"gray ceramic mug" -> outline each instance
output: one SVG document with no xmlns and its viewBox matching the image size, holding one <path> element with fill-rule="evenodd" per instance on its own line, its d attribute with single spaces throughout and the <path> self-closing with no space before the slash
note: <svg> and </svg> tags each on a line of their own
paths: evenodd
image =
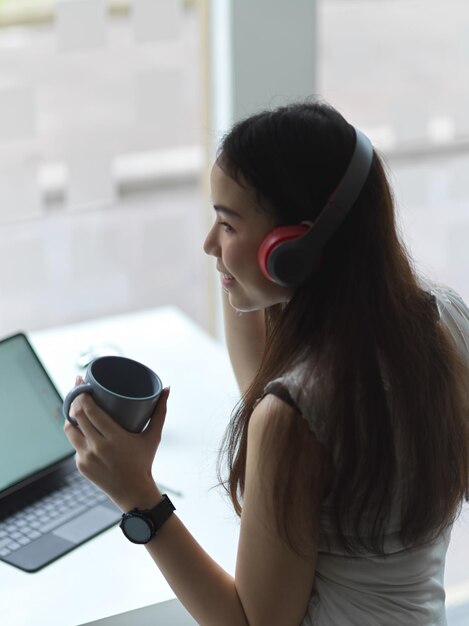
<svg viewBox="0 0 469 626">
<path fill-rule="evenodd" d="M 92 361 L 88 367 L 84 379 L 84 383 L 77 386 L 68 393 L 63 403 L 63 414 L 72 424 L 77 425 L 76 420 L 70 416 L 70 408 L 74 399 L 82 393 L 90 393 L 98 405 L 125 429 L 131 432 L 139 432 L 143 430 L 153 412 L 162 391 L 162 383 L 159 377 L 148 367 L 134 360 L 118 356 L 103 356 Z"/>
</svg>

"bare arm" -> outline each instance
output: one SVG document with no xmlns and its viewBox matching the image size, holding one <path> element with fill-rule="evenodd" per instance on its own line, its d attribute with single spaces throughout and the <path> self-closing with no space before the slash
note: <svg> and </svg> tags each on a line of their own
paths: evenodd
<svg viewBox="0 0 469 626">
<path fill-rule="evenodd" d="M 227 294 L 223 292 L 223 305 L 225 336 L 232 367 L 239 387 L 242 394 L 246 392 L 259 368 L 265 346 L 265 327 L 263 310 L 244 313 L 239 313 L 230 305 Z"/>
<path fill-rule="evenodd" d="M 301 420 L 305 440 L 310 442 L 312 454 L 319 478 L 322 459 L 321 449 L 304 420 L 282 401 L 272 396 L 267 396 L 254 411 L 249 426 L 245 492 L 235 578 L 226 573 L 199 545 L 175 513 L 147 546 L 148 551 L 177 596 L 196 620 L 202 626 L 298 626 L 304 617 L 313 588 L 317 551 L 318 518 L 320 489 L 318 488 L 312 516 L 310 507 L 304 506 L 304 518 L 297 522 L 312 529 L 303 546 L 309 557 L 297 555 L 279 535 L 273 519 L 273 511 L 267 493 L 275 489 L 276 458 L 269 457 L 263 446 L 266 430 L 274 428 L 281 433 L 283 424 L 292 419 Z M 141 505 L 154 506 L 156 494 L 150 494 L 148 500 Z M 120 503 L 125 510 L 135 505 L 132 500 Z M 304 494 L 305 500 L 312 494 Z"/>
<path fill-rule="evenodd" d="M 264 433 L 272 427 L 281 435 L 291 419 L 302 419 L 305 443 L 309 440 L 311 445 L 310 457 L 319 471 L 322 463 L 321 450 L 302 418 L 280 400 L 267 395 L 255 409 L 250 420 L 243 510 L 235 578 L 230 576 L 204 551 L 177 516 L 173 514 L 147 546 L 149 553 L 180 600 L 201 626 L 298 626 L 307 609 L 315 573 L 319 496 L 310 507 L 304 506 L 297 523 L 311 527 L 311 533 L 303 546 L 310 557 L 300 557 L 288 547 L 273 523 L 269 496 L 275 491 L 276 459 L 263 448 Z M 123 430 L 95 404 L 90 396 L 83 394 L 75 403 L 75 414 L 81 430 L 66 422 L 65 431 L 77 450 L 77 465 L 81 472 L 110 495 L 122 510 L 153 507 L 162 497 L 151 476 L 151 461 L 159 442 L 166 412 L 166 395 L 162 404 L 158 406 L 148 428 L 138 436 Z M 302 494 L 305 499 L 311 498 L 310 492 Z"/>
<path fill-rule="evenodd" d="M 173 514 L 160 530 L 152 541 L 145 547 L 176 595 L 198 623 L 202 626 L 247 626 L 251 624 L 246 616 L 239 596 L 234 578 L 213 560 L 195 539 L 177 515 Z M 161 498 L 161 494 L 155 494 L 147 501 L 152 508 Z M 129 509 L 130 503 L 122 510 Z"/>
</svg>

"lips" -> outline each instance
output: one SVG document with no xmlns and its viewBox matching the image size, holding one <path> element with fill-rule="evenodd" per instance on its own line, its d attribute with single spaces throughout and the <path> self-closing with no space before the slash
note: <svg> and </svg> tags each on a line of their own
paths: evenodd
<svg viewBox="0 0 469 626">
<path fill-rule="evenodd" d="M 222 276 L 225 280 L 233 280 L 234 278 L 231 274 L 225 271 L 224 271 L 217 267 L 217 270 Z"/>
<path fill-rule="evenodd" d="M 224 271 L 217 267 L 217 271 L 220 273 L 221 281 L 222 286 L 226 293 L 228 293 L 228 289 L 229 289 L 233 286 L 235 282 L 235 278 L 229 273 L 225 271 Z"/>
</svg>

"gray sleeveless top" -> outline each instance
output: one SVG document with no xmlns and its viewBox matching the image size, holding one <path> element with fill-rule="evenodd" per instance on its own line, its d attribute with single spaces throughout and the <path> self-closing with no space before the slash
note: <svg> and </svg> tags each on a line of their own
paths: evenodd
<svg viewBox="0 0 469 626">
<path fill-rule="evenodd" d="M 399 542 L 399 493 L 397 488 L 393 505 L 393 512 L 388 523 L 385 540 L 385 557 L 371 553 L 352 556 L 344 553 L 334 536 L 331 502 L 326 497 L 321 510 L 319 542 L 314 589 L 302 626 L 446 626 L 445 596 L 443 580 L 445 559 L 451 532 L 449 528 L 433 542 L 416 548 L 406 548 Z M 309 399 L 308 381 L 301 363 L 285 375 L 270 382 L 266 387 L 263 395 L 273 393 L 295 406 L 306 420 L 319 442 L 326 443 L 327 425 L 320 422 Z M 469 310 L 460 296 L 453 290 L 447 287 L 432 285 L 426 282 L 421 285 L 434 296 L 440 317 L 440 323 L 444 324 L 463 355 L 469 362 Z M 366 514 L 363 521 L 363 533 L 367 531 Z"/>
</svg>

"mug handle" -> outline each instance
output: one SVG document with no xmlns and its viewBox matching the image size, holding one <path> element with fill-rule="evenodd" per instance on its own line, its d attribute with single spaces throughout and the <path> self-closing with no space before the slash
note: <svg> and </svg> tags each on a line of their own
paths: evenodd
<svg viewBox="0 0 469 626">
<path fill-rule="evenodd" d="M 78 425 L 75 419 L 69 415 L 71 405 L 74 399 L 79 395 L 83 393 L 92 393 L 92 385 L 89 383 L 84 383 L 75 387 L 69 391 L 64 400 L 63 405 L 63 416 L 71 423 L 76 426 Z"/>
</svg>

